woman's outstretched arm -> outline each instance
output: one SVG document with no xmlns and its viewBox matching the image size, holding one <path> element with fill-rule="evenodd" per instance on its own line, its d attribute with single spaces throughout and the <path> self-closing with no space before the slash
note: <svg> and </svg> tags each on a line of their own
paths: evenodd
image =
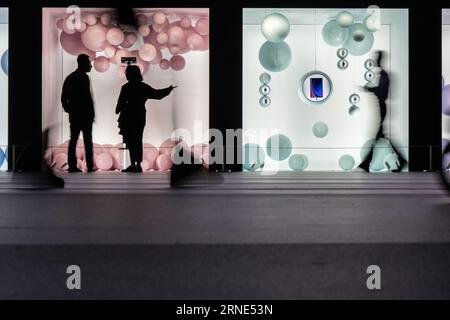
<svg viewBox="0 0 450 320">
<path fill-rule="evenodd" d="M 148 85 L 147 86 L 147 99 L 151 99 L 160 100 L 164 98 L 169 95 L 172 91 L 172 90 L 176 88 L 177 87 L 172 86 L 166 87 L 168 88 L 159 89 L 155 89 Z"/>
</svg>

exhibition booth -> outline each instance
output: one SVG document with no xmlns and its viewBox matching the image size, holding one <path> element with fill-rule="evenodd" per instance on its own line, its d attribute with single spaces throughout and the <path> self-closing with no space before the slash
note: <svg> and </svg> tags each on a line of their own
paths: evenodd
<svg viewBox="0 0 450 320">
<path fill-rule="evenodd" d="M 170 155 L 177 140 L 182 140 L 186 145 L 198 147 L 202 156 L 208 143 L 209 115 L 209 8 L 134 8 L 138 27 L 119 24 L 115 9 L 95 8 L 81 8 L 79 22 L 63 8 L 43 8 L 42 16 L 42 129 L 48 133 L 48 147 L 45 153 L 45 159 L 50 166 L 59 171 L 67 171 L 67 148 L 70 135 L 69 120 L 61 105 L 61 92 L 64 79 L 77 68 L 77 56 L 83 52 L 90 57 L 93 67 L 89 74 L 96 116 L 93 127 L 94 159 L 96 167 L 102 171 L 122 170 L 126 165 L 128 153 L 120 135 L 115 110 L 122 85 L 126 83 L 125 74 L 127 63 L 121 58 L 133 58 L 140 69 L 145 82 L 156 89 L 166 88 L 172 85 L 177 87 L 170 95 L 161 100 L 148 100 L 146 104 L 146 125 L 144 133 L 144 160 L 142 164 L 144 171 L 157 170 L 168 170 L 172 166 Z M 86 169 L 82 134 L 77 147 L 78 168 Z"/>
<path fill-rule="evenodd" d="M 399 168 L 399 155 L 408 161 L 409 110 L 408 9 L 374 9 L 369 7 L 358 9 L 280 9 L 248 8 L 243 11 L 243 161 L 245 171 L 351 171 L 356 169 L 373 149 L 373 156 L 370 166 L 370 172 L 384 172 Z M 378 98 L 369 90 L 378 87 L 382 69 L 389 75 L 390 82 L 386 116 L 383 126 L 384 137 L 377 138 L 381 118 Z M 383 53 L 382 67 L 377 66 L 379 51 Z M 407 165 L 402 167 L 403 172 L 409 170 Z"/>
</svg>

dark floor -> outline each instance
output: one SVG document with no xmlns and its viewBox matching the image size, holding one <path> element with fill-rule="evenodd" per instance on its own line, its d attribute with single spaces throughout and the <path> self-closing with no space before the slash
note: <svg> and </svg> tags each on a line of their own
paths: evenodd
<svg viewBox="0 0 450 320">
<path fill-rule="evenodd" d="M 119 174 L 66 176 L 66 189 L 51 188 L 51 182 L 46 178 L 27 175 L 0 175 L 0 298 L 90 298 L 237 299 L 361 298 L 450 298 L 450 197 L 433 174 L 373 175 L 352 173 L 347 174 L 319 174 L 262 176 L 235 174 L 190 180 L 183 188 L 169 189 L 167 175 L 132 176 Z M 65 286 L 65 268 L 73 263 L 82 267 L 83 285 L 81 292 L 68 291 Z M 366 289 L 366 267 L 378 264 L 382 270 L 382 290 L 376 292 Z"/>
</svg>

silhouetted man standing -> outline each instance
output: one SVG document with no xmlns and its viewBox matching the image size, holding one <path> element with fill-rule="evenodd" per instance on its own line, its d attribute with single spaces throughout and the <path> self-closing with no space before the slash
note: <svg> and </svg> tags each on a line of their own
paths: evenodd
<svg viewBox="0 0 450 320">
<path fill-rule="evenodd" d="M 68 158 L 69 172 L 82 172 L 77 167 L 76 151 L 77 141 L 81 131 L 83 134 L 86 156 L 86 161 L 88 172 L 93 172 L 93 155 L 92 132 L 92 128 L 95 116 L 94 105 L 91 93 L 90 80 L 87 74 L 92 68 L 91 62 L 88 55 L 82 54 L 77 57 L 78 68 L 65 79 L 62 92 L 61 100 L 64 111 L 69 114 L 70 130 L 70 141 L 68 151 Z"/>
<path fill-rule="evenodd" d="M 380 111 L 380 122 L 379 129 L 377 133 L 376 139 L 383 138 L 385 137 L 383 131 L 383 123 L 385 119 L 387 112 L 386 100 L 388 99 L 390 82 L 389 76 L 387 72 L 383 69 L 383 51 L 376 51 L 377 56 L 376 63 L 380 70 L 379 73 L 379 81 L 377 87 L 369 87 L 363 88 L 366 90 L 374 94 L 377 98 Z M 358 166 L 366 171 L 369 171 L 370 165 L 373 155 L 373 146 L 371 150 L 365 160 Z M 399 172 L 406 162 L 406 161 L 394 147 L 391 143 L 393 151 L 398 155 L 399 161 L 399 167 L 391 171 Z"/>
</svg>

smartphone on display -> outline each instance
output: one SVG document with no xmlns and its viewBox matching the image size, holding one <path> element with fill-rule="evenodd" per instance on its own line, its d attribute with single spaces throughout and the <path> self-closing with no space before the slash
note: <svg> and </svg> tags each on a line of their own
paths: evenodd
<svg viewBox="0 0 450 320">
<path fill-rule="evenodd" d="M 310 78 L 310 98 L 323 98 L 323 79 L 321 78 Z"/>
</svg>

